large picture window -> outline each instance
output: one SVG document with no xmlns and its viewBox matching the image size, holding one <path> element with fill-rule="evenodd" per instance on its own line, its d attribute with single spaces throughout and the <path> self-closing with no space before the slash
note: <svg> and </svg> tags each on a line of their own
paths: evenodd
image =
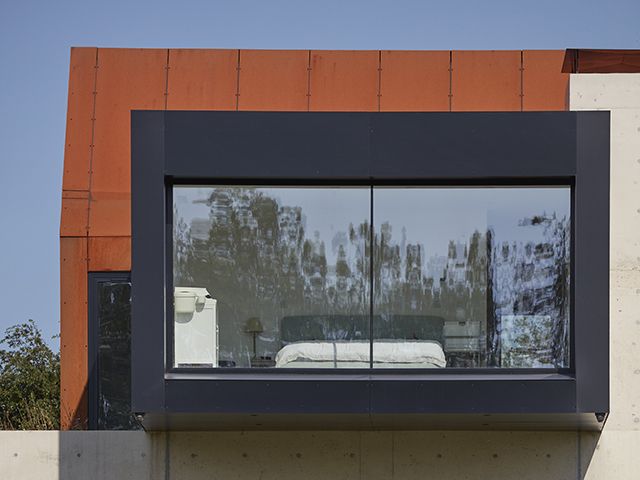
<svg viewBox="0 0 640 480">
<path fill-rule="evenodd" d="M 390 368 L 413 369 L 474 368 L 569 368 L 570 356 L 571 187 L 567 186 L 313 186 L 187 185 L 173 187 L 173 366 L 179 368 Z"/>
</svg>

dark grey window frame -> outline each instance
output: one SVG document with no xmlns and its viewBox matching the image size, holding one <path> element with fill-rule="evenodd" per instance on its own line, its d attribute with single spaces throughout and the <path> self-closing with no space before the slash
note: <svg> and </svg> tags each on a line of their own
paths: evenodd
<svg viewBox="0 0 640 480">
<path fill-rule="evenodd" d="M 560 428 L 597 428 L 609 409 L 609 308 L 609 112 L 395 113 L 191 112 L 133 111 L 132 116 L 132 401 L 134 411 L 143 414 L 146 428 L 214 428 L 279 427 L 295 414 L 298 428 L 310 427 L 320 417 L 320 424 L 378 428 L 409 424 L 445 428 L 454 424 L 512 428 L 543 423 Z M 571 368 L 553 371 L 476 369 L 418 372 L 359 370 L 282 372 L 230 369 L 191 371 L 170 369 L 171 308 L 171 223 L 171 191 L 173 184 L 219 184 L 224 183 L 267 185 L 372 185 L 571 185 L 572 193 Z"/>
</svg>

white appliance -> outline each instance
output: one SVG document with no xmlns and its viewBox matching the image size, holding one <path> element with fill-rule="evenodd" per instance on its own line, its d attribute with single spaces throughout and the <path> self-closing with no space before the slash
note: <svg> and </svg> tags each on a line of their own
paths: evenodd
<svg viewBox="0 0 640 480">
<path fill-rule="evenodd" d="M 209 368 L 218 366 L 218 352 L 219 348 L 217 314 L 217 302 L 205 288 L 193 287 L 176 287 L 174 291 L 174 367 L 184 367 Z"/>
</svg>

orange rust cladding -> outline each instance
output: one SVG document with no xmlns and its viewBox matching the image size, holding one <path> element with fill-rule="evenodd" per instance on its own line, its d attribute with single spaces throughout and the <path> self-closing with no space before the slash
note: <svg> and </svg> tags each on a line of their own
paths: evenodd
<svg viewBox="0 0 640 480">
<path fill-rule="evenodd" d="M 88 271 L 129 271 L 131 268 L 131 237 L 90 237 L 88 240 Z"/>
<path fill-rule="evenodd" d="M 450 63 L 450 51 L 381 51 L 380 111 L 449 111 Z"/>
<path fill-rule="evenodd" d="M 67 115 L 63 184 L 63 190 L 89 190 L 89 171 L 92 137 L 92 122 L 94 103 L 94 92 L 96 73 L 97 48 L 75 48 L 71 49 Z"/>
<path fill-rule="evenodd" d="M 452 111 L 521 111 L 521 51 L 452 51 Z"/>
<path fill-rule="evenodd" d="M 130 109 L 253 110 L 374 111 L 446 111 L 449 107 L 449 89 L 453 110 L 520 110 L 521 104 L 527 110 L 547 109 L 556 110 L 566 109 L 567 75 L 560 73 L 563 51 L 523 51 L 522 56 L 524 68 L 521 72 L 521 52 L 312 51 L 109 49 L 73 48 L 71 52 L 60 235 L 61 286 L 61 425 L 63 429 L 87 427 L 87 295 L 89 271 L 125 271 L 131 269 L 130 182 Z M 450 54 L 453 70 L 449 73 Z"/>
<path fill-rule="evenodd" d="M 92 190 L 89 214 L 89 236 L 131 236 L 131 210 L 130 205 L 131 199 L 130 192 L 105 192 Z"/>
<path fill-rule="evenodd" d="M 640 73 L 640 50 L 636 49 L 566 49 L 562 70 L 564 73 Z"/>
<path fill-rule="evenodd" d="M 311 111 L 378 111 L 379 61 L 379 51 L 311 51 L 310 96 L 309 106 Z"/>
<path fill-rule="evenodd" d="M 60 237 L 72 237 L 87 236 L 88 206 L 88 191 L 81 191 L 71 190 L 62 192 L 62 204 L 60 228 Z"/>
<path fill-rule="evenodd" d="M 309 81 L 309 51 L 241 50 L 240 55 L 238 110 L 297 111 L 305 111 L 308 107 L 308 100 L 307 96 Z"/>
<path fill-rule="evenodd" d="M 564 51 L 556 50 L 548 51 L 524 50 L 523 55 L 523 110 L 528 111 L 543 110 L 568 110 L 568 104 L 569 74 L 561 72 L 564 59 Z"/>
<path fill-rule="evenodd" d="M 100 49 L 98 53 L 98 71 L 96 105 L 96 117 L 91 189 L 104 192 L 130 192 L 130 111 L 136 109 L 149 109 L 160 110 L 164 109 L 164 97 L 166 81 L 167 50 L 123 49 Z"/>
<path fill-rule="evenodd" d="M 61 318 L 60 343 L 61 365 L 60 381 L 61 397 L 61 429 L 67 429 L 86 426 L 87 410 L 86 395 L 86 389 L 88 374 L 87 329 L 88 325 L 87 298 L 88 281 L 87 276 L 87 238 L 62 238 L 60 244 L 61 276 L 60 290 L 61 294 Z"/>
<path fill-rule="evenodd" d="M 165 101 L 167 50 L 153 49 L 98 49 L 98 69 L 94 135 L 94 148 L 90 186 L 91 194 L 90 199 L 89 236 L 113 236 L 130 233 L 130 216 L 128 212 L 130 199 L 130 111 L 136 109 L 164 109 Z"/>
<path fill-rule="evenodd" d="M 235 110 L 236 105 L 238 50 L 172 49 L 169 52 L 167 86 L 167 110 Z"/>
</svg>

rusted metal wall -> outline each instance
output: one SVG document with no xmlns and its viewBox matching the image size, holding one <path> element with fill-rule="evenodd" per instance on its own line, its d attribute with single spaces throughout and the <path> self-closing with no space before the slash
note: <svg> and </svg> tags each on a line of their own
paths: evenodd
<svg viewBox="0 0 640 480">
<path fill-rule="evenodd" d="M 238 78 L 238 50 L 209 50 L 173 49 L 168 52 L 167 89 L 167 100 L 166 107 L 171 110 L 236 110 L 236 98 Z"/>
<path fill-rule="evenodd" d="M 355 111 L 472 111 L 567 110 L 568 73 L 561 73 L 564 51 L 367 51 L 131 49 L 73 48 L 71 54 L 61 220 L 61 418 L 64 429 L 86 427 L 87 339 L 87 272 L 130 270 L 130 109 L 208 110 Z"/>
</svg>

